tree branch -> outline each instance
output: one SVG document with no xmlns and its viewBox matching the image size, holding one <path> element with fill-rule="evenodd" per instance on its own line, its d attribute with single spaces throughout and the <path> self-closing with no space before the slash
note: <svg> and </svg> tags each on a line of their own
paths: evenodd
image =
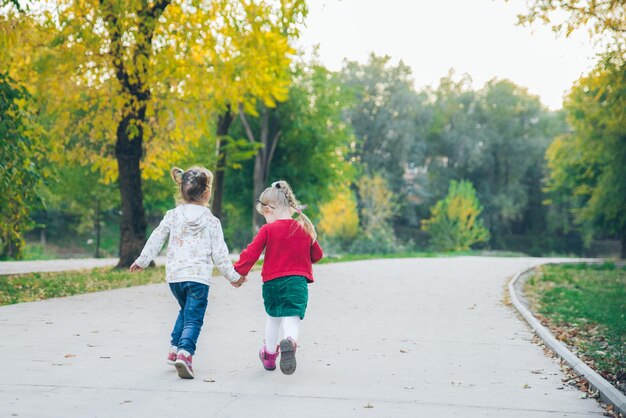
<svg viewBox="0 0 626 418">
<path fill-rule="evenodd" d="M 246 133 L 249 140 L 253 144 L 257 142 L 254 137 L 254 135 L 245 115 L 245 113 L 243 109 L 243 105 L 240 103 L 238 107 L 239 111 L 239 116 L 242 123 L 244 127 Z"/>
</svg>

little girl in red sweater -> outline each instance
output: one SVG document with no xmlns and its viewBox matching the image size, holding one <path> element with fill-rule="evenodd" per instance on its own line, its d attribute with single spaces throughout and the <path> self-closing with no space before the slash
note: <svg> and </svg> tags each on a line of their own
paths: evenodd
<svg viewBox="0 0 626 418">
<path fill-rule="evenodd" d="M 234 266 L 236 271 L 243 276 L 247 275 L 265 248 L 265 253 L 261 275 L 263 280 L 262 291 L 267 318 L 264 344 L 258 354 L 266 370 L 275 370 L 276 360 L 280 352 L 280 369 L 285 374 L 293 374 L 296 368 L 295 354 L 297 346 L 300 322 L 304 317 L 308 300 L 308 283 L 313 283 L 312 264 L 322 259 L 323 253 L 316 239 L 315 228 L 302 210 L 306 208 L 299 203 L 287 182 L 281 180 L 274 183 L 262 192 L 256 206 L 257 211 L 264 216 L 267 223 L 261 227 L 254 239 L 241 254 L 239 260 Z M 279 335 L 281 324 L 283 331 L 282 339 Z M 292 219 L 293 214 L 297 214 L 296 219 Z"/>
</svg>

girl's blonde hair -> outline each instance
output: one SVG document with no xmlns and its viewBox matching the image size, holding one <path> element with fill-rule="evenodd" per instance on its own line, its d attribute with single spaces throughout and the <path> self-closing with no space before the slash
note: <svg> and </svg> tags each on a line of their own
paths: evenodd
<svg viewBox="0 0 626 418">
<path fill-rule="evenodd" d="M 207 169 L 201 166 L 192 166 L 186 171 L 174 166 L 170 171 L 171 176 L 178 186 L 176 197 L 176 204 L 191 203 L 203 205 L 208 205 L 211 194 L 211 190 L 213 179 L 213 174 Z"/>
<path fill-rule="evenodd" d="M 285 180 L 280 180 L 272 183 L 271 187 L 267 188 L 261 193 L 256 209 L 259 214 L 263 215 L 263 206 L 269 206 L 275 209 L 281 208 L 290 210 L 291 214 L 297 213 L 296 220 L 300 225 L 311 237 L 314 242 L 317 237 L 316 231 L 314 226 L 308 217 L 302 212 L 307 206 L 300 203 L 296 198 L 291 188 Z"/>
</svg>

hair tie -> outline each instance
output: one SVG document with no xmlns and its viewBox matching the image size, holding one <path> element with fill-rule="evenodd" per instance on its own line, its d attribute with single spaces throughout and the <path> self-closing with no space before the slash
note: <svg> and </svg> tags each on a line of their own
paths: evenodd
<svg viewBox="0 0 626 418">
<path fill-rule="evenodd" d="M 276 188 L 281 189 L 281 187 L 278 181 L 274 182 L 271 185 L 271 187 L 275 187 Z"/>
<path fill-rule="evenodd" d="M 304 210 L 309 206 L 307 205 L 300 205 L 302 206 L 298 206 L 295 210 L 298 214 L 302 214 L 303 210 Z"/>
</svg>

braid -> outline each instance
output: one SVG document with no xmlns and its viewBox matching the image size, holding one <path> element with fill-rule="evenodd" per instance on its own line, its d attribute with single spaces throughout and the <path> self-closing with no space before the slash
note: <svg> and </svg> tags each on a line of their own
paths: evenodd
<svg viewBox="0 0 626 418">
<path fill-rule="evenodd" d="M 281 181 L 277 182 L 277 188 L 278 188 L 284 193 L 286 197 L 290 207 L 297 211 L 300 206 L 301 206 L 299 201 L 296 198 L 290 186 L 285 181 Z"/>
<path fill-rule="evenodd" d="M 283 180 L 280 180 L 272 183 L 272 188 L 278 188 L 284 195 L 290 208 L 297 214 L 296 220 L 315 242 L 317 235 L 314 226 L 308 217 L 302 212 L 307 206 L 300 203 L 295 196 L 292 189 L 287 182 Z"/>
</svg>

